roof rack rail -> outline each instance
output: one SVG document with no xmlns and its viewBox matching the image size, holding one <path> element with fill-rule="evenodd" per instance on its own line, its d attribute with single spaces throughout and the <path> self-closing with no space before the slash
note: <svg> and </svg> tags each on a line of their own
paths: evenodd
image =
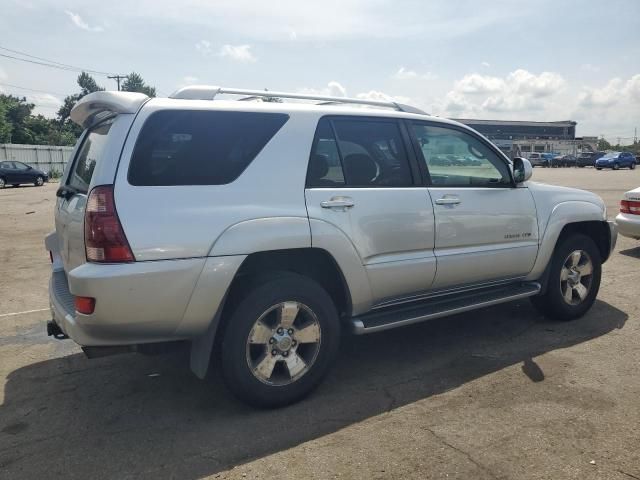
<svg viewBox="0 0 640 480">
<path fill-rule="evenodd" d="M 251 100 L 262 97 L 294 99 L 319 101 L 325 104 L 356 104 L 390 108 L 403 112 L 427 115 L 427 113 L 415 107 L 392 101 L 371 100 L 356 98 L 325 96 L 296 93 L 282 92 L 262 90 L 252 90 L 203 85 L 195 85 L 181 88 L 170 95 L 169 98 L 176 99 L 209 100 L 213 100 L 215 96 L 221 94 L 241 95 L 250 96 L 240 100 Z"/>
</svg>

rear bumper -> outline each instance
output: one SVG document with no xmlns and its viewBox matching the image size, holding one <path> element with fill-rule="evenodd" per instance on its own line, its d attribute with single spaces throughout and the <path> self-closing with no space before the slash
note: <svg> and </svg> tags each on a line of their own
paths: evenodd
<svg viewBox="0 0 640 480">
<path fill-rule="evenodd" d="M 640 216 L 636 215 L 624 214 L 621 213 L 617 215 L 615 220 L 620 234 L 626 237 L 636 239 L 640 239 Z"/>
<path fill-rule="evenodd" d="M 202 258 L 103 265 L 86 263 L 72 270 L 67 275 L 63 270 L 53 271 L 49 285 L 50 303 L 53 319 L 63 332 L 81 346 L 98 346 L 125 345 L 160 342 L 191 338 L 201 334 L 209 327 L 244 256 Z M 96 298 L 95 311 L 90 316 L 75 312 L 74 295 Z"/>
</svg>

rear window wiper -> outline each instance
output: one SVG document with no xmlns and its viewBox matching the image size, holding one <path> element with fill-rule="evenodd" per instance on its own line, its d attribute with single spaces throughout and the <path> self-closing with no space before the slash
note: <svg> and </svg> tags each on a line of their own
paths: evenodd
<svg viewBox="0 0 640 480">
<path fill-rule="evenodd" d="M 56 196 L 62 198 L 64 198 L 68 200 L 70 198 L 74 195 L 81 192 L 79 190 L 73 187 L 68 185 L 64 185 L 59 188 L 56 192 Z"/>
</svg>

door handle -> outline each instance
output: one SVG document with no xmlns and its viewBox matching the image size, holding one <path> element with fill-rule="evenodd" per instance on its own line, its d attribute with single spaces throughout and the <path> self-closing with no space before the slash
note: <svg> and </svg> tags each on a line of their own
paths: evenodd
<svg viewBox="0 0 640 480">
<path fill-rule="evenodd" d="M 322 208 L 333 209 L 345 209 L 354 207 L 354 201 L 349 197 L 334 197 L 327 201 L 322 201 L 320 204 Z"/>
<path fill-rule="evenodd" d="M 457 197 L 450 196 L 446 196 L 436 200 L 435 203 L 439 205 L 456 205 L 461 203 L 461 200 Z"/>
</svg>

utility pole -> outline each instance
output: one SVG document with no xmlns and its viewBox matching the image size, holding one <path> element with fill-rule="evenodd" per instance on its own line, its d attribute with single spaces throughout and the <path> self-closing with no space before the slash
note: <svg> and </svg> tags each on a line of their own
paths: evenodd
<svg viewBox="0 0 640 480">
<path fill-rule="evenodd" d="M 107 78 L 111 79 L 115 79 L 117 82 L 118 91 L 120 91 L 120 83 L 121 79 L 123 79 L 127 78 L 127 75 L 114 75 L 112 76 L 107 76 Z"/>
</svg>

